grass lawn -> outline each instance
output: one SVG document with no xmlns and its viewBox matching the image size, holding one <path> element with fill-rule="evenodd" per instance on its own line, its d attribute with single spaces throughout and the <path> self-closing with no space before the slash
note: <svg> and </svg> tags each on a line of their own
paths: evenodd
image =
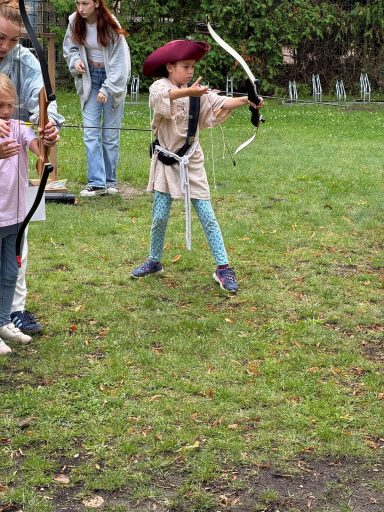
<svg viewBox="0 0 384 512">
<path fill-rule="evenodd" d="M 29 236 L 28 308 L 38 316 L 45 332 L 26 347 L 15 346 L 12 356 L 0 359 L 0 512 L 82 511 L 100 508 L 104 511 L 245 512 L 384 512 L 384 444 L 383 171 L 383 107 L 372 104 L 365 107 L 287 106 L 268 100 L 264 114 L 268 121 L 261 127 L 254 143 L 237 155 L 235 168 L 223 147 L 220 129 L 202 133 L 213 202 L 241 291 L 230 298 L 212 280 L 214 265 L 198 220 L 193 216 L 192 252 L 185 249 L 183 204 L 174 203 L 163 260 L 166 271 L 163 277 L 130 281 L 129 272 L 147 256 L 151 215 L 151 198 L 145 192 L 149 164 L 148 149 L 150 134 L 144 131 L 123 131 L 119 172 L 121 196 L 79 200 L 78 205 L 47 204 L 47 221 L 32 223 Z M 81 130 L 63 129 L 59 150 L 59 177 L 66 178 L 69 191 L 77 194 L 86 183 L 86 164 Z M 222 128 L 231 151 L 252 134 L 248 110 L 237 111 Z M 123 126 L 148 129 L 149 114 L 144 97 L 142 104 L 127 104 Z M 74 94 L 59 93 L 60 109 L 70 123 L 79 123 L 79 107 Z"/>
</svg>

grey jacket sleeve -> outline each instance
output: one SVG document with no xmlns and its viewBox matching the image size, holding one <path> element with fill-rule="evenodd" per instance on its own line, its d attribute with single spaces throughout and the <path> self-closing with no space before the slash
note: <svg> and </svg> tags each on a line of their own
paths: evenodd
<svg viewBox="0 0 384 512">
<path fill-rule="evenodd" d="M 70 19 L 63 42 L 63 55 L 67 63 L 70 72 L 73 76 L 77 76 L 78 73 L 75 68 L 76 63 L 82 60 L 80 53 L 79 45 L 75 44 L 72 39 L 72 22 L 73 16 L 71 15 Z"/>
<path fill-rule="evenodd" d="M 131 70 L 130 50 L 124 36 L 120 35 L 115 43 L 110 44 L 105 50 L 105 61 L 107 77 L 99 91 L 108 96 L 113 96 L 115 104 L 120 103 L 125 97 L 127 89 L 127 84 L 130 78 Z"/>
</svg>

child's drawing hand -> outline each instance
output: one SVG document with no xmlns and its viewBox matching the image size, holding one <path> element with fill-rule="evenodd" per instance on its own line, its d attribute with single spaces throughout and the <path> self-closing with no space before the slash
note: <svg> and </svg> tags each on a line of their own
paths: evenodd
<svg viewBox="0 0 384 512">
<path fill-rule="evenodd" d="M 18 154 L 20 149 L 20 144 L 16 144 L 16 139 L 9 139 L 5 141 L 0 143 L 0 159 L 4 159 L 9 158 Z"/>
<path fill-rule="evenodd" d="M 9 121 L 3 120 L 5 119 L 0 119 L 0 137 L 8 137 L 10 133 Z"/>
<path fill-rule="evenodd" d="M 208 86 L 204 86 L 200 85 L 200 83 L 202 79 L 201 75 L 189 88 L 190 94 L 190 96 L 194 96 L 196 97 L 201 96 L 208 93 L 210 91 L 209 90 Z"/>
</svg>

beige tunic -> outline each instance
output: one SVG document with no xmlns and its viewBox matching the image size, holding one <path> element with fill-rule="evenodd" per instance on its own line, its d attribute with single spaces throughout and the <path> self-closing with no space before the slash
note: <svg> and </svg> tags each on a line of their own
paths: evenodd
<svg viewBox="0 0 384 512">
<path fill-rule="evenodd" d="M 165 77 L 151 84 L 149 103 L 154 112 L 152 127 L 155 136 L 159 141 L 160 146 L 174 153 L 185 144 L 188 129 L 189 107 L 189 97 L 184 97 L 171 102 L 169 98 L 169 90 L 176 87 Z M 230 111 L 219 111 L 228 98 L 211 92 L 201 97 L 199 123 L 196 135 L 197 145 L 195 151 L 189 160 L 188 169 L 189 177 L 190 197 L 197 199 L 210 199 L 210 192 L 204 164 L 204 157 L 202 149 L 198 141 L 199 131 L 204 128 L 216 126 L 222 122 L 230 115 Z M 179 167 L 178 163 L 170 166 L 162 164 L 155 154 L 152 158 L 150 174 L 147 190 L 168 193 L 174 198 L 180 198 L 184 196 L 181 189 Z"/>
</svg>

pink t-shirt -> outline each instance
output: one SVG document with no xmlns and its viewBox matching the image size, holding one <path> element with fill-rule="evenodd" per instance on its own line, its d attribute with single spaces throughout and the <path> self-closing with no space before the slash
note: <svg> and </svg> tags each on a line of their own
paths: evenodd
<svg viewBox="0 0 384 512">
<path fill-rule="evenodd" d="M 11 120 L 10 126 L 11 130 L 10 138 L 15 139 L 21 146 L 19 154 L 6 159 L 0 159 L 0 227 L 7 226 L 22 222 L 26 216 L 25 195 L 25 190 L 28 186 L 28 155 L 27 151 L 32 140 L 36 138 L 36 134 L 31 127 L 28 127 L 16 120 Z M 4 138 L 0 142 L 8 140 Z"/>
</svg>

